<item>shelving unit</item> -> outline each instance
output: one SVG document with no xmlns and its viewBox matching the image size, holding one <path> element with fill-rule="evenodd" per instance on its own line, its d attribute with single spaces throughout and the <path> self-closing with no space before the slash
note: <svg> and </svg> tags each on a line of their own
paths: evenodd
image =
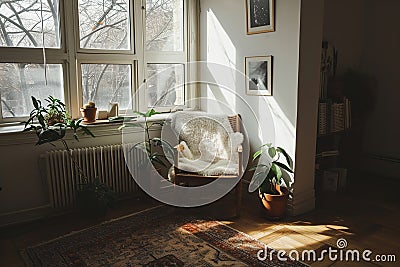
<svg viewBox="0 0 400 267">
<path fill-rule="evenodd" d="M 344 167 L 341 156 L 341 149 L 343 138 L 346 133 L 351 127 L 351 102 L 346 96 L 331 89 L 331 81 L 334 79 L 336 72 L 337 52 L 334 47 L 326 42 L 323 42 L 322 46 L 321 67 L 321 79 L 320 94 L 318 116 L 318 126 L 317 145 L 315 165 L 315 185 L 317 197 L 328 192 L 333 192 L 337 193 L 345 191 L 347 175 L 347 168 Z"/>
</svg>

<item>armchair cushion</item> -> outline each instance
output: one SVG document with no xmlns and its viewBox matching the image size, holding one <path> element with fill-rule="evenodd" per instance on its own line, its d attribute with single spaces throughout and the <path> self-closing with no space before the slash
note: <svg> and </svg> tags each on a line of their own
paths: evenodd
<svg viewBox="0 0 400 267">
<path fill-rule="evenodd" d="M 179 158 L 178 165 L 179 169 L 192 172 L 196 172 L 203 175 L 214 175 L 227 174 L 231 175 L 238 174 L 238 167 L 239 161 L 238 148 L 243 141 L 243 134 L 239 132 L 234 132 L 226 115 L 218 115 L 201 112 L 178 112 L 172 116 L 172 126 L 178 135 L 181 142 L 179 146 L 182 150 Z"/>
</svg>

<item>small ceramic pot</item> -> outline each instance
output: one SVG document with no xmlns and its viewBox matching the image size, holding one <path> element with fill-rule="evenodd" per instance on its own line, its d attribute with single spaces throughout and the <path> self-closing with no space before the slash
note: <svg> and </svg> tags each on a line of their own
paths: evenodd
<svg viewBox="0 0 400 267">
<path fill-rule="evenodd" d="M 88 123 L 95 122 L 96 120 L 96 116 L 97 108 L 81 108 L 80 110 L 82 115 L 84 118 L 84 122 Z"/>
<path fill-rule="evenodd" d="M 288 201 L 289 193 L 288 189 L 287 188 L 276 185 L 276 189 L 279 193 L 279 195 L 264 194 L 260 194 L 260 198 L 264 206 L 266 212 L 266 216 L 271 219 L 279 219 L 283 217 L 285 215 Z"/>
</svg>

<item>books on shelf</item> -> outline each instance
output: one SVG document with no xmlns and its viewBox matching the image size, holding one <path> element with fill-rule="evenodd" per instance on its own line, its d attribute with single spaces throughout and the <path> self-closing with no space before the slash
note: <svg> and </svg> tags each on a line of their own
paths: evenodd
<svg viewBox="0 0 400 267">
<path fill-rule="evenodd" d="M 327 121 L 327 103 L 325 102 L 321 102 L 320 104 L 319 102 L 318 121 L 318 134 L 321 135 L 327 134 L 327 128 L 328 130 Z"/>
<path fill-rule="evenodd" d="M 333 103 L 331 106 L 331 132 L 339 132 L 344 131 L 345 127 L 344 103 Z"/>
<path fill-rule="evenodd" d="M 347 129 L 351 128 L 351 104 L 349 99 L 345 98 L 344 97 L 343 102 L 336 103 L 332 103 L 331 99 L 320 100 L 319 104 L 318 115 L 318 135 L 325 135 L 325 134 L 341 132 Z"/>
<path fill-rule="evenodd" d="M 332 168 L 323 172 L 323 183 L 322 183 L 324 192 L 325 191 L 336 192 L 344 192 L 346 188 L 347 180 L 347 169 L 345 168 Z"/>
<path fill-rule="evenodd" d="M 316 158 L 322 158 L 326 157 L 337 156 L 339 155 L 339 151 L 337 150 L 330 150 L 328 151 L 324 151 L 317 154 L 316 153 Z"/>
</svg>

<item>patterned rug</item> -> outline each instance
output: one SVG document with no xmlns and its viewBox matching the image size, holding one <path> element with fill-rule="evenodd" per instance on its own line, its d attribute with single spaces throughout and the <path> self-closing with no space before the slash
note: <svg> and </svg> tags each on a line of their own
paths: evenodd
<svg viewBox="0 0 400 267">
<path fill-rule="evenodd" d="M 151 209 L 111 221 L 77 232 L 25 249 L 22 254 L 27 266 L 123 266 L 127 267 L 134 266 L 240 266 L 308 266 L 302 263 L 290 261 L 279 262 L 275 256 L 273 261 L 259 261 L 256 254 L 260 249 L 264 249 L 264 244 L 249 236 L 219 222 L 214 220 L 206 220 L 184 215 L 171 208 L 164 206 L 160 206 Z"/>
</svg>

